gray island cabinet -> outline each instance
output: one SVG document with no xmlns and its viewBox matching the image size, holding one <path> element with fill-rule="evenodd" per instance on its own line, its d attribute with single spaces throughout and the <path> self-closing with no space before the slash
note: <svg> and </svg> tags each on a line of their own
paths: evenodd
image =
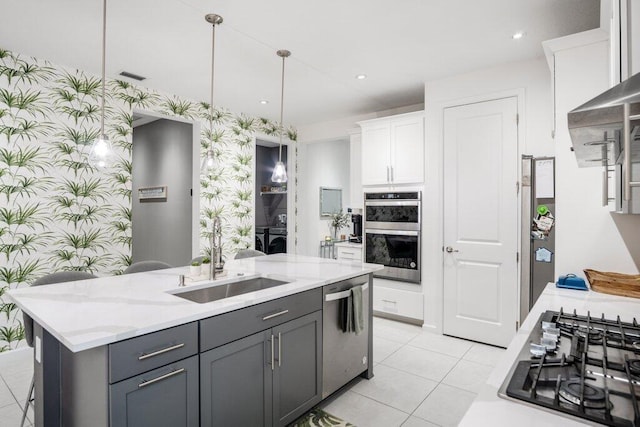
<svg viewBox="0 0 640 427">
<path fill-rule="evenodd" d="M 71 351 L 36 321 L 34 331 L 37 341 L 35 370 L 36 392 L 36 426 L 137 426 L 205 427 L 222 426 L 286 426 L 321 401 L 323 396 L 323 320 L 323 304 L 326 297 L 323 293 L 323 285 L 307 290 L 132 338 L 97 346 L 80 351 Z M 372 377 L 370 287 L 372 274 L 360 274 L 360 282 L 369 284 L 365 301 L 368 347 L 357 375 Z M 345 376 L 344 385 L 352 379 Z"/>
</svg>

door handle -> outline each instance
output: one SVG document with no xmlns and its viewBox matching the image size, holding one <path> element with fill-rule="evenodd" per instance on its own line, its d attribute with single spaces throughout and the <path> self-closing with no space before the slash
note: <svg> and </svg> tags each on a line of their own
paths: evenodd
<svg viewBox="0 0 640 427">
<path fill-rule="evenodd" d="M 387 173 L 387 182 L 391 181 L 390 180 L 390 174 L 389 167 L 388 165 L 386 169 Z"/>
<path fill-rule="evenodd" d="M 275 335 L 271 334 L 271 344 L 271 369 L 273 372 L 274 368 L 274 362 L 275 364 L 274 355 L 274 336 Z"/>
<path fill-rule="evenodd" d="M 278 333 L 278 364 L 279 368 L 281 365 L 282 351 L 281 340 L 282 342 L 281 334 L 282 333 Z"/>
<path fill-rule="evenodd" d="M 446 250 L 447 253 L 459 252 L 459 250 L 454 249 L 450 246 L 447 246 L 445 250 Z"/>
</svg>

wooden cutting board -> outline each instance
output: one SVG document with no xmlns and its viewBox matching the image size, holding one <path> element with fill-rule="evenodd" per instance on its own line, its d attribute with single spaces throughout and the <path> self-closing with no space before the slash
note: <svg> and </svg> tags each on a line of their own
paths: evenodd
<svg viewBox="0 0 640 427">
<path fill-rule="evenodd" d="M 585 269 L 584 272 L 590 284 L 593 291 L 627 297 L 640 298 L 640 275 L 632 275 L 610 272 L 602 272 L 589 269 Z"/>
</svg>

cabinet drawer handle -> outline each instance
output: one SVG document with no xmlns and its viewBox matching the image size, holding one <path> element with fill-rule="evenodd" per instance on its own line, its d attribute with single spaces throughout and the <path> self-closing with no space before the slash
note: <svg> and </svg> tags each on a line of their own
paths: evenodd
<svg viewBox="0 0 640 427">
<path fill-rule="evenodd" d="M 141 388 L 163 380 L 181 373 L 185 371 L 184 367 L 179 369 L 160 376 L 151 380 L 145 381 L 144 381 L 137 386 Z"/>
<path fill-rule="evenodd" d="M 352 255 L 356 254 L 353 252 L 343 251 L 340 253 L 345 254 Z"/>
<path fill-rule="evenodd" d="M 280 316 L 288 313 L 290 311 L 288 310 L 282 310 L 282 311 L 266 316 L 261 319 L 264 321 Z"/>
<path fill-rule="evenodd" d="M 138 359 L 140 361 L 156 356 L 163 354 L 170 351 L 178 349 L 184 347 L 185 343 L 182 343 L 169 347 L 150 353 L 139 356 Z"/>
</svg>

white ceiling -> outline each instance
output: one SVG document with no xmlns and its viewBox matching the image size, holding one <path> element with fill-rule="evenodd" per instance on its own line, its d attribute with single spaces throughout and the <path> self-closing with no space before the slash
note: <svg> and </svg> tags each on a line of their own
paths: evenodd
<svg viewBox="0 0 640 427">
<path fill-rule="evenodd" d="M 216 30 L 216 74 L 215 103 L 239 113 L 278 119 L 279 111 L 281 60 L 275 53 L 278 48 L 293 51 L 286 64 L 285 103 L 285 123 L 298 126 L 410 105 L 424 102 L 424 82 L 501 63 L 543 56 L 540 41 L 599 27 L 599 0 L 270 0 L 109 0 L 107 16 L 107 76 L 114 77 L 123 70 L 149 77 L 141 85 L 196 100 L 209 100 L 211 26 L 203 19 L 206 13 L 219 13 L 225 20 Z M 102 2 L 98 0 L 3 0 L 0 11 L 0 47 L 100 75 Z M 517 31 L 527 32 L 523 39 L 515 41 L 510 36 Z M 359 72 L 368 75 L 366 80 L 354 79 Z M 270 100 L 268 105 L 258 104 L 261 99 Z"/>
</svg>

